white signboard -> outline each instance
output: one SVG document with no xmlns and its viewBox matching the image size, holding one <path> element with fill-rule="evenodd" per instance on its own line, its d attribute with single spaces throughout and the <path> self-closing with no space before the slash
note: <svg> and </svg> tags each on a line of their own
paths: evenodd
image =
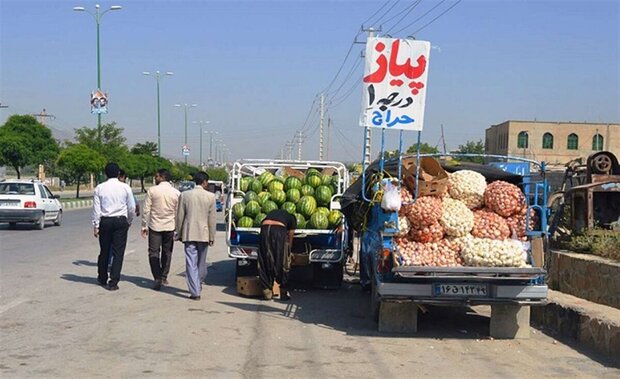
<svg viewBox="0 0 620 379">
<path fill-rule="evenodd" d="M 410 39 L 376 38 L 372 37 L 367 40 L 365 60 L 365 71 L 363 81 L 363 101 L 360 125 L 364 127 L 371 127 L 419 131 L 423 129 L 429 58 L 431 44 L 427 41 L 421 41 Z"/>
</svg>

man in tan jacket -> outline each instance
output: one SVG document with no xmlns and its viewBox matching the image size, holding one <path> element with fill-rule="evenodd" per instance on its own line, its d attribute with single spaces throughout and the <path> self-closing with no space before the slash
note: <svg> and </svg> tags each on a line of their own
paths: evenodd
<svg viewBox="0 0 620 379">
<path fill-rule="evenodd" d="M 201 171 L 194 175 L 195 188 L 181 193 L 176 216 L 176 228 L 177 238 L 184 243 L 186 262 L 186 279 L 190 294 L 190 300 L 200 300 L 201 290 L 201 283 L 205 279 L 207 272 L 206 258 L 208 247 L 213 246 L 215 237 L 216 227 L 215 217 L 216 213 L 215 202 L 215 195 L 207 190 L 209 177 L 207 173 Z"/>
<path fill-rule="evenodd" d="M 143 238 L 148 237 L 148 252 L 150 268 L 155 282 L 153 289 L 160 290 L 162 284 L 168 284 L 167 278 L 169 273 L 174 242 L 175 219 L 180 192 L 169 183 L 172 174 L 166 169 L 161 168 L 155 173 L 155 180 L 156 186 L 149 188 L 144 202 L 141 233 Z"/>
</svg>

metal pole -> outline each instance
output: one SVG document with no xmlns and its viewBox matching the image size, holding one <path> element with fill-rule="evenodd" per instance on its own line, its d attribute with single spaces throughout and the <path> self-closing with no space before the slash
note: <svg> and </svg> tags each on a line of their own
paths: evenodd
<svg viewBox="0 0 620 379">
<path fill-rule="evenodd" d="M 209 160 L 213 162 L 213 156 L 212 152 L 213 146 L 213 133 L 214 132 L 210 131 L 210 145 L 209 156 Z"/>
<path fill-rule="evenodd" d="M 199 166 L 202 167 L 202 142 L 203 134 L 202 125 L 200 125 L 200 145 L 199 152 L 200 150 L 199 157 L 200 161 L 199 162 Z"/>
<path fill-rule="evenodd" d="M 158 141 L 157 139 L 158 147 L 158 156 L 161 157 L 161 138 L 160 111 L 160 77 L 159 70 L 156 74 L 157 88 L 157 135 Z"/>
<path fill-rule="evenodd" d="M 323 136 L 324 114 L 324 94 L 321 94 L 320 99 L 320 111 L 319 132 L 320 134 L 319 139 L 319 161 L 323 161 Z"/>
<path fill-rule="evenodd" d="M 364 157 L 364 166 L 366 167 L 371 164 L 369 163 L 372 161 L 371 152 L 372 145 L 371 141 L 372 137 L 372 128 L 368 127 L 365 127 L 365 139 L 364 152 L 365 150 Z M 368 34 L 368 38 L 371 38 L 375 36 L 375 30 L 374 28 L 370 28 L 367 30 Z"/>
<path fill-rule="evenodd" d="M 100 58 L 100 23 L 99 4 L 96 7 L 96 17 L 95 15 L 96 24 L 97 52 L 97 89 L 101 91 L 101 81 Z M 101 144 L 101 113 L 98 113 L 97 118 L 97 141 Z"/>
<path fill-rule="evenodd" d="M 184 144 L 187 145 L 187 105 L 185 105 L 184 108 L 184 117 L 185 129 Z M 188 157 L 187 155 L 184 155 L 184 160 L 186 165 L 187 165 Z"/>
</svg>

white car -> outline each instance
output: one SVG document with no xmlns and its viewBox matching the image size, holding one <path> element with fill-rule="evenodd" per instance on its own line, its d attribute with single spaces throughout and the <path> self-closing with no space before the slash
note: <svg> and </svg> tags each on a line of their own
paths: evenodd
<svg viewBox="0 0 620 379">
<path fill-rule="evenodd" d="M 38 229 L 43 230 L 47 221 L 52 221 L 55 225 L 60 226 L 62 221 L 62 206 L 59 200 L 59 196 L 53 194 L 45 184 L 35 180 L 2 180 L 0 183 L 0 222 L 8 222 L 11 227 L 15 226 L 17 222 L 24 223 L 34 223 Z"/>
</svg>

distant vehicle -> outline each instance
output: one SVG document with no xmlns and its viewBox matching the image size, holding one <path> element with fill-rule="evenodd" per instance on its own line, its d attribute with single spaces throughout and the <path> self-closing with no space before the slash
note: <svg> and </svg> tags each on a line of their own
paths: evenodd
<svg viewBox="0 0 620 379">
<path fill-rule="evenodd" d="M 180 181 L 178 185 L 178 189 L 181 193 L 182 192 L 195 188 L 195 183 L 192 181 Z"/>
<path fill-rule="evenodd" d="M 224 194 L 227 190 L 223 182 L 221 181 L 209 180 L 207 190 L 215 194 L 216 196 L 216 211 L 220 213 L 223 209 Z"/>
<path fill-rule="evenodd" d="M 53 221 L 54 225 L 60 226 L 62 221 L 62 205 L 59 200 L 59 196 L 53 194 L 45 184 L 35 180 L 4 180 L 0 182 L 0 222 L 8 222 L 12 228 L 18 223 L 34 223 L 39 230 L 44 230 L 46 221 Z"/>
</svg>

